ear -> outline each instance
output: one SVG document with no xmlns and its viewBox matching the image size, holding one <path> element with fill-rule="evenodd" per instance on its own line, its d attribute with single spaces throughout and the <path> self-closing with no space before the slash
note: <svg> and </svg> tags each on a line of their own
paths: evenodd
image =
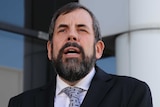
<svg viewBox="0 0 160 107">
<path fill-rule="evenodd" d="M 49 60 L 53 59 L 52 58 L 52 51 L 51 42 L 49 40 L 47 43 L 48 56 Z"/>
<path fill-rule="evenodd" d="M 96 59 L 102 58 L 101 57 L 103 53 L 104 48 L 105 46 L 102 40 L 100 40 L 96 43 L 95 47 L 96 51 Z"/>
</svg>

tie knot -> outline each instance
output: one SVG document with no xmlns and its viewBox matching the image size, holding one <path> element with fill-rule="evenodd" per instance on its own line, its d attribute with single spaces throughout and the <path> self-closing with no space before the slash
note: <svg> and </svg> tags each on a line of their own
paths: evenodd
<svg viewBox="0 0 160 107">
<path fill-rule="evenodd" d="M 70 98 L 75 97 L 79 97 L 79 94 L 83 92 L 84 90 L 80 88 L 76 87 L 67 87 L 63 89 L 63 92 Z"/>
<path fill-rule="evenodd" d="M 83 89 L 76 87 L 67 87 L 63 89 L 62 92 L 63 92 L 70 98 L 70 102 L 69 107 L 80 107 L 80 101 L 79 96 L 80 98 L 79 94 L 84 91 Z"/>
</svg>

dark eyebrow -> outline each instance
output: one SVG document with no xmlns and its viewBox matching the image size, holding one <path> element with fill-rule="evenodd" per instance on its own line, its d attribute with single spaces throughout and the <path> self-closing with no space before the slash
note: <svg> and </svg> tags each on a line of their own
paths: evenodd
<svg viewBox="0 0 160 107">
<path fill-rule="evenodd" d="M 66 28 L 70 27 L 66 24 L 61 24 L 58 26 L 58 30 L 60 28 Z M 84 24 L 78 24 L 76 25 L 78 28 L 82 27 L 87 28 L 89 27 Z"/>
<path fill-rule="evenodd" d="M 65 24 L 61 24 L 57 27 L 60 28 L 66 27 L 65 28 L 69 26 Z"/>
<path fill-rule="evenodd" d="M 78 24 L 75 26 L 79 27 L 83 27 L 88 28 L 85 24 Z"/>
</svg>

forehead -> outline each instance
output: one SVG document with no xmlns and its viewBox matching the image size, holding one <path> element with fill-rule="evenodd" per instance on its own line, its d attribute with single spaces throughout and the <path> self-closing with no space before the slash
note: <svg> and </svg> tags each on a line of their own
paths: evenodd
<svg viewBox="0 0 160 107">
<path fill-rule="evenodd" d="M 75 10 L 65 14 L 61 14 L 57 19 L 55 23 L 55 27 L 61 24 L 69 24 L 67 25 L 74 24 L 83 24 L 89 26 L 87 27 L 92 27 L 92 22 L 93 24 L 92 19 L 90 15 L 86 10 L 82 9 L 77 9 Z"/>
</svg>

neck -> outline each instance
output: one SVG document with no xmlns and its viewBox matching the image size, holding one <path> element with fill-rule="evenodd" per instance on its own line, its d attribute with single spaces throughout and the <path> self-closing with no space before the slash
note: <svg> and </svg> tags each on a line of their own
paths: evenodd
<svg viewBox="0 0 160 107">
<path fill-rule="evenodd" d="M 75 86 L 80 80 L 79 80 L 72 82 L 66 80 L 60 77 L 64 82 L 71 86 Z"/>
</svg>

